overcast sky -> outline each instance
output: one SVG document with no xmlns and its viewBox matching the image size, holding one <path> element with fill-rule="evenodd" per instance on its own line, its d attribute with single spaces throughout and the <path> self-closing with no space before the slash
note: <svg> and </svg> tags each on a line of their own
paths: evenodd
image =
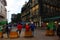
<svg viewBox="0 0 60 40">
<path fill-rule="evenodd" d="M 9 11 L 8 13 L 7 11 L 7 18 L 9 23 L 11 20 L 11 14 L 15 13 L 16 14 L 21 12 L 21 8 L 25 3 L 25 1 L 29 2 L 27 1 L 29 0 L 6 0 L 7 2 L 7 8 L 6 6 L 8 12 Z"/>
</svg>

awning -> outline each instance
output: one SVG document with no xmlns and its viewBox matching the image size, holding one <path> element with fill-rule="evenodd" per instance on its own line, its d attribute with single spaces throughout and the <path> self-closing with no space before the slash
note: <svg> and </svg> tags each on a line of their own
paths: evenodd
<svg viewBox="0 0 60 40">
<path fill-rule="evenodd" d="M 55 16 L 57 17 L 46 18 L 42 20 L 52 20 L 59 19 L 60 17 L 60 16 Z"/>
</svg>

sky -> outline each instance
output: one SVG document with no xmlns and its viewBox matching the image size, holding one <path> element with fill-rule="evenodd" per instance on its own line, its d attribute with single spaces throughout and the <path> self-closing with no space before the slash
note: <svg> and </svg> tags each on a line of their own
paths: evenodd
<svg viewBox="0 0 60 40">
<path fill-rule="evenodd" d="M 7 19 L 9 23 L 11 20 L 11 14 L 14 14 L 21 13 L 21 9 L 23 5 L 24 5 L 26 1 L 28 2 L 30 0 L 6 0 L 7 2 L 7 7 L 6 5 L 7 11 Z"/>
</svg>

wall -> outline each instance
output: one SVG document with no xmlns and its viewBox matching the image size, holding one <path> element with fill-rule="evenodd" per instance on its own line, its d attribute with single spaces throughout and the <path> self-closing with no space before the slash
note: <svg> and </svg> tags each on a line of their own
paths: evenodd
<svg viewBox="0 0 60 40">
<path fill-rule="evenodd" d="M 2 20 L 8 19 L 6 18 L 7 14 L 7 11 L 4 4 L 2 4 L 1 0 L 0 1 L 0 20 L 1 18 L 0 22 Z"/>
</svg>

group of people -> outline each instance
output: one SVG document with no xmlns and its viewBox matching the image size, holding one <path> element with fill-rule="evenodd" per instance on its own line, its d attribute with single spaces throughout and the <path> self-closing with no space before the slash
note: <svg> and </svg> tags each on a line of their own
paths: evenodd
<svg viewBox="0 0 60 40">
<path fill-rule="evenodd" d="M 24 27 L 25 27 L 25 31 L 32 31 L 32 35 L 34 36 L 34 31 L 36 27 L 34 23 L 32 22 L 29 23 L 31 24 L 27 23 L 26 23 Z M 4 34 L 6 31 L 8 38 L 9 36 L 10 31 L 11 33 L 11 25 L 6 24 L 5 26 L 4 24 L 4 29 L 2 30 Z M 20 34 L 23 28 L 23 25 L 20 23 L 18 23 L 16 27 L 17 27 L 17 31 L 20 36 Z M 60 23 L 59 23 L 57 28 L 53 30 L 56 31 L 57 35 L 60 39 Z M 58 30 L 56 30 L 56 29 L 57 29 Z"/>
<path fill-rule="evenodd" d="M 29 23 L 31 24 L 27 23 L 26 23 L 24 27 L 25 27 L 25 31 L 30 31 L 31 29 L 33 35 L 34 33 L 35 26 L 33 22 Z M 6 33 L 8 38 L 12 28 L 12 26 L 7 24 L 3 26 L 5 27 L 4 28 L 2 32 L 4 33 L 2 34 Z M 23 25 L 20 23 L 18 23 L 16 27 L 17 30 L 16 30 L 18 33 L 19 36 L 23 28 Z"/>
<path fill-rule="evenodd" d="M 33 22 L 29 23 L 31 24 L 26 23 L 25 26 L 25 31 L 30 31 L 31 29 L 33 35 L 34 33 L 35 26 Z M 20 22 L 17 26 L 17 30 L 19 34 L 20 35 L 22 28 L 23 27 L 21 23 Z"/>
</svg>

